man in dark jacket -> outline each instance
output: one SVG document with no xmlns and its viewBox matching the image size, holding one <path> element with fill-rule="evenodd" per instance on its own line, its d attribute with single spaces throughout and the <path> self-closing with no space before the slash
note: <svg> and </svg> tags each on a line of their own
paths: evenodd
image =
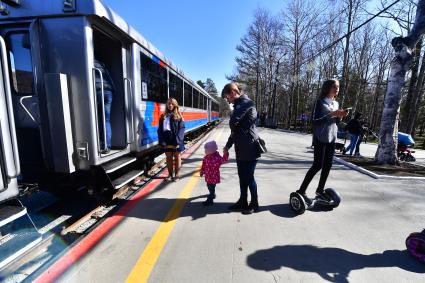
<svg viewBox="0 0 425 283">
<path fill-rule="evenodd" d="M 363 115 L 359 112 L 357 112 L 354 117 L 355 118 L 351 119 L 345 128 L 345 130 L 349 132 L 350 136 L 350 142 L 349 146 L 345 149 L 343 150 L 343 154 L 344 154 L 349 151 L 351 156 L 357 145 L 359 138 L 362 133 L 362 126 L 360 121 L 360 117 Z"/>
<path fill-rule="evenodd" d="M 249 99 L 246 95 L 241 95 L 239 88 L 235 83 L 228 83 L 223 89 L 222 96 L 226 98 L 228 102 L 233 104 L 233 111 L 229 123 L 231 130 L 231 134 L 223 150 L 225 155 L 234 143 L 235 149 L 238 172 L 240 184 L 240 198 L 236 203 L 229 207 L 230 210 L 240 210 L 247 214 L 258 211 L 259 207 L 258 203 L 257 186 L 254 176 L 255 166 L 260 155 L 254 142 L 258 139 L 258 136 L 255 124 L 257 116 L 257 112 L 253 101 Z M 251 201 L 249 205 L 247 200 L 248 196 L 248 187 L 251 194 Z"/>
</svg>

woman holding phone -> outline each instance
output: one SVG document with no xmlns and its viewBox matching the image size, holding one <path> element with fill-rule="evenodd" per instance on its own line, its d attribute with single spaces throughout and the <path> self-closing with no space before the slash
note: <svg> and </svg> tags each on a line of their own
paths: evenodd
<svg viewBox="0 0 425 283">
<path fill-rule="evenodd" d="M 337 123 L 344 117 L 348 115 L 349 109 L 339 109 L 339 105 L 336 99 L 339 92 L 339 81 L 335 79 L 325 80 L 322 86 L 319 98 L 316 102 L 312 120 L 313 126 L 314 162 L 308 171 L 297 193 L 301 194 L 308 204 L 312 201 L 307 197 L 306 192 L 307 188 L 311 181 L 318 171 L 322 170 L 318 187 L 317 186 L 316 193 L 317 197 L 329 200 L 329 198 L 324 191 L 325 184 L 332 166 L 333 157 L 335 152 L 335 143 L 337 136 Z"/>
</svg>

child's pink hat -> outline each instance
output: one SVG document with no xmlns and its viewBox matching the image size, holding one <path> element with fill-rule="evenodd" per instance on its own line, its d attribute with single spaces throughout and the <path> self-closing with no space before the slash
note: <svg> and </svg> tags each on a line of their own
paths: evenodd
<svg viewBox="0 0 425 283">
<path fill-rule="evenodd" d="M 215 141 L 213 140 L 211 141 L 210 141 L 204 144 L 205 153 L 208 155 L 209 154 L 211 154 L 218 150 L 218 147 Z"/>
</svg>

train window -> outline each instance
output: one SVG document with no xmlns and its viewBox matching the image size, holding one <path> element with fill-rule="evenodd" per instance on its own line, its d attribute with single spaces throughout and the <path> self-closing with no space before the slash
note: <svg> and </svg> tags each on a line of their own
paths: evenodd
<svg viewBox="0 0 425 283">
<path fill-rule="evenodd" d="M 169 72 L 169 96 L 175 98 L 177 101 L 179 105 L 183 105 L 183 83 L 182 79 L 181 79 L 171 72 Z"/>
<path fill-rule="evenodd" d="M 204 96 L 204 109 L 207 110 L 208 108 L 208 101 L 207 97 Z"/>
<path fill-rule="evenodd" d="M 192 107 L 192 86 L 189 84 L 185 82 L 184 85 L 184 106 L 188 107 Z"/>
<path fill-rule="evenodd" d="M 9 47 L 9 53 L 11 69 L 11 74 L 12 86 L 13 92 L 17 95 L 24 95 L 33 94 L 34 88 L 33 68 L 32 67 L 31 50 L 28 32 L 21 32 L 17 33 L 10 33 L 7 39 Z"/>
<path fill-rule="evenodd" d="M 142 89 L 142 99 L 161 103 L 166 103 L 168 98 L 167 91 L 168 86 L 167 81 L 167 69 L 161 66 L 146 55 L 141 51 L 141 67 Z"/>
<path fill-rule="evenodd" d="M 200 94 L 199 97 L 199 108 L 201 109 L 205 109 L 204 100 L 204 96 L 201 92 Z"/>
<path fill-rule="evenodd" d="M 213 102 L 211 108 L 211 110 L 215 112 L 219 112 L 219 109 L 218 104 Z"/>
<path fill-rule="evenodd" d="M 193 107 L 195 108 L 199 108 L 199 102 L 200 94 L 198 90 L 194 89 L 193 90 Z"/>
</svg>

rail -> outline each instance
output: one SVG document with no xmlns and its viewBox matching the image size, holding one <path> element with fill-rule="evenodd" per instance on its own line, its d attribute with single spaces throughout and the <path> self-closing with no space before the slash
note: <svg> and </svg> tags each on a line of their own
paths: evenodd
<svg viewBox="0 0 425 283">
<path fill-rule="evenodd" d="M 132 81 L 128 78 L 124 78 L 124 82 L 125 80 L 128 84 L 129 90 L 129 105 L 131 121 L 130 129 L 131 129 L 135 128 L 133 127 L 134 119 L 134 108 L 133 110 L 134 100 L 133 94 Z M 132 132 L 130 140 L 127 140 L 127 143 L 131 143 L 135 141 L 135 137 L 134 133 L 130 130 L 131 134 Z"/>
<path fill-rule="evenodd" d="M 104 82 L 102 73 L 100 69 L 95 67 L 93 69 L 93 76 L 94 98 L 95 106 L 94 104 L 95 109 L 97 136 L 98 146 L 99 152 L 106 150 L 107 150 L 106 124 L 105 112 L 104 97 Z M 103 148 L 101 147 L 102 145 L 100 137 L 99 121 L 98 104 L 97 98 L 96 79 L 96 72 L 100 73 L 99 74 L 101 86 L 101 99 L 100 103 L 102 112 L 102 118 L 103 136 L 102 134 L 103 142 Z"/>
</svg>

